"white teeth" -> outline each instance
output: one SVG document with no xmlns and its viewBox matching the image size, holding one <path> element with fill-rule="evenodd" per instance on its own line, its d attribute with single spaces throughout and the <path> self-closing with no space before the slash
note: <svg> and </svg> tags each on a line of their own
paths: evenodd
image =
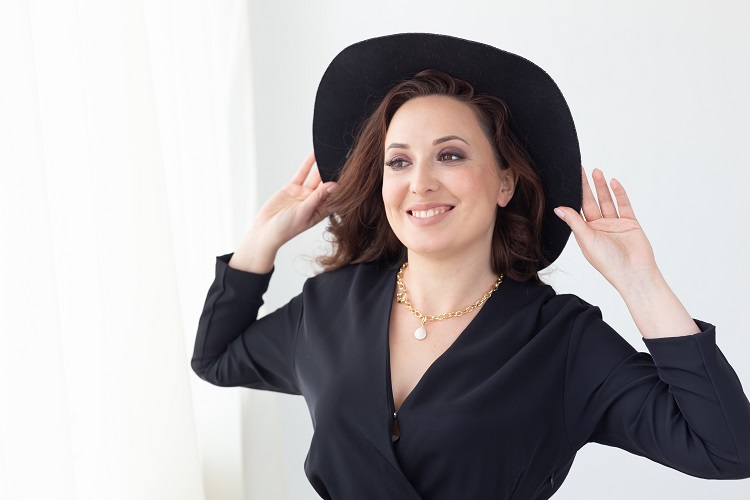
<svg viewBox="0 0 750 500">
<path fill-rule="evenodd" d="M 428 218 L 445 212 L 449 210 L 448 208 L 444 207 L 439 208 L 426 210 L 427 211 L 412 211 L 412 215 L 415 217 L 425 219 L 423 218 Z"/>
</svg>

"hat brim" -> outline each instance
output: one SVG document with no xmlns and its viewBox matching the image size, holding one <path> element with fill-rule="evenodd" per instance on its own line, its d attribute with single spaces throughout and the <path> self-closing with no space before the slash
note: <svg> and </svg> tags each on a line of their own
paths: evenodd
<svg viewBox="0 0 750 500">
<path fill-rule="evenodd" d="M 313 144 L 318 168 L 324 182 L 336 179 L 355 141 L 355 134 L 363 121 L 370 116 L 391 88 L 425 69 L 438 69 L 472 84 L 477 92 L 498 96 L 506 102 L 513 118 L 512 129 L 530 155 L 541 176 L 545 198 L 545 207 L 542 231 L 542 251 L 549 264 L 560 255 L 570 235 L 570 228 L 553 213 L 556 206 L 568 206 L 580 211 L 581 203 L 581 158 L 575 126 L 568 106 L 559 88 L 546 72 L 527 59 L 482 43 L 445 35 L 422 33 L 404 33 L 363 40 L 342 50 L 332 61 L 323 76 L 316 95 L 313 120 Z"/>
</svg>

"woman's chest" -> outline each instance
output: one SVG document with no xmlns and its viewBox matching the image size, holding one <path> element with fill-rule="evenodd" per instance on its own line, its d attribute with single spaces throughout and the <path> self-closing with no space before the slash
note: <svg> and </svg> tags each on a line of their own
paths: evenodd
<svg viewBox="0 0 750 500">
<path fill-rule="evenodd" d="M 471 321 L 474 315 L 467 315 L 442 321 L 428 322 L 423 326 L 428 334 L 422 339 L 417 338 L 415 330 L 422 326 L 421 321 L 394 301 L 392 308 L 388 330 L 389 365 L 394 409 L 397 412 L 431 366 L 448 351 Z"/>
<path fill-rule="evenodd" d="M 414 482 L 428 474 L 432 477 L 463 477 L 486 481 L 489 463 L 504 484 L 513 484 L 528 473 L 528 468 L 550 469 L 568 453 L 562 417 L 563 397 L 562 387 L 565 359 L 564 336 L 542 338 L 517 324 L 488 321 L 470 325 L 448 345 L 439 345 L 428 355 L 389 344 L 389 322 L 372 323 L 357 331 L 356 324 L 368 325 L 367 319 L 340 318 L 336 320 L 337 328 L 305 325 L 298 340 L 297 367 L 315 430 L 310 456 L 323 456 L 322 445 L 330 451 L 337 448 L 374 449 Z M 397 407 L 399 439 L 393 444 L 393 413 Z M 423 342 L 413 338 L 408 328 L 403 341 Z M 420 370 L 409 371 L 415 363 L 421 363 Z M 393 393 L 388 389 L 393 377 Z M 428 336 L 439 333 L 428 329 Z"/>
<path fill-rule="evenodd" d="M 385 458 L 396 471 L 403 471 L 410 481 L 420 482 L 425 474 L 433 478 L 456 477 L 486 479 L 488 463 L 503 485 L 511 487 L 523 478 L 535 483 L 538 478 L 529 476 L 529 466 L 543 472 L 568 455 L 562 418 L 563 398 L 562 384 L 567 352 L 567 335 L 557 327 L 551 328 L 540 322 L 538 310 L 517 300 L 520 294 L 495 294 L 462 331 L 458 325 L 453 333 L 434 329 L 435 322 L 428 324 L 428 337 L 440 342 L 424 343 L 413 338 L 416 321 L 397 331 L 392 325 L 393 294 L 373 293 L 374 287 L 335 289 L 338 300 L 331 300 L 330 294 L 318 303 L 307 301 L 297 340 L 295 368 L 315 429 L 309 457 L 310 470 L 328 461 L 343 449 L 356 449 L 361 454 L 372 451 L 374 457 Z M 400 437 L 394 446 L 392 437 L 394 414 L 397 407 Z"/>
<path fill-rule="evenodd" d="M 488 310 L 482 315 L 442 326 L 434 322 L 428 323 L 428 337 L 421 341 L 414 338 L 413 331 L 420 324 L 413 317 L 392 315 L 390 297 L 386 308 L 376 315 L 376 308 L 353 305 L 342 312 L 322 312 L 315 317 L 308 315 L 301 326 L 296 349 L 296 370 L 315 426 L 357 425 L 391 443 L 393 411 L 398 411 L 401 434 L 411 425 L 422 429 L 445 430 L 436 416 L 447 413 L 463 417 L 467 425 L 524 421 L 529 422 L 553 418 L 557 408 L 562 406 L 562 376 L 564 369 L 566 348 L 563 335 L 540 335 L 531 324 L 496 320 Z"/>
</svg>

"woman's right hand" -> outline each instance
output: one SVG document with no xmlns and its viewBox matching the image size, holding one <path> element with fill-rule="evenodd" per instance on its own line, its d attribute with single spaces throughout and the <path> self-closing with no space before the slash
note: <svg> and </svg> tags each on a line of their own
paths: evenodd
<svg viewBox="0 0 750 500">
<path fill-rule="evenodd" d="M 265 203 L 259 211 L 254 222 L 253 226 L 261 231 L 269 241 L 279 247 L 294 237 L 315 225 L 328 215 L 325 203 L 330 193 L 337 186 L 335 182 L 323 183 L 317 168 L 312 168 L 315 161 L 314 152 L 310 152 L 292 179 L 270 198 Z"/>
<path fill-rule="evenodd" d="M 315 161 L 314 152 L 311 152 L 289 182 L 264 203 L 239 248 L 234 254 L 229 263 L 230 267 L 252 272 L 261 273 L 269 272 L 273 266 L 273 261 L 278 250 L 282 245 L 304 231 L 315 225 L 328 215 L 326 204 L 328 196 L 337 187 L 335 182 L 323 183 L 317 168 L 313 169 Z"/>
</svg>

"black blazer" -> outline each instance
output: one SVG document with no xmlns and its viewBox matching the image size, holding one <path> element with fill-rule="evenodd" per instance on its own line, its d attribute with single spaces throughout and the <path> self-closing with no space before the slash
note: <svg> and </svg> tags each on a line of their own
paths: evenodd
<svg viewBox="0 0 750 500">
<path fill-rule="evenodd" d="M 567 475 L 577 451 L 589 441 L 615 446 L 694 476 L 719 479 L 750 478 L 750 405 L 736 374 L 715 343 L 715 326 L 697 320 L 701 332 L 690 336 L 643 340 L 651 354 L 637 351 L 602 320 L 599 309 L 572 295 L 557 295 L 550 286 L 505 280 L 457 339 L 430 367 L 398 411 L 400 438 L 392 442 L 394 407 L 390 381 L 388 328 L 397 268 L 380 263 L 354 265 L 308 279 L 299 295 L 271 314 L 255 320 L 272 273 L 261 275 L 228 267 L 231 254 L 216 257 L 216 277 L 210 288 L 199 323 L 192 366 L 198 376 L 218 386 L 238 386 L 303 395 L 310 411 L 315 433 L 303 468 L 314 489 L 325 499 L 549 499 Z"/>
</svg>

